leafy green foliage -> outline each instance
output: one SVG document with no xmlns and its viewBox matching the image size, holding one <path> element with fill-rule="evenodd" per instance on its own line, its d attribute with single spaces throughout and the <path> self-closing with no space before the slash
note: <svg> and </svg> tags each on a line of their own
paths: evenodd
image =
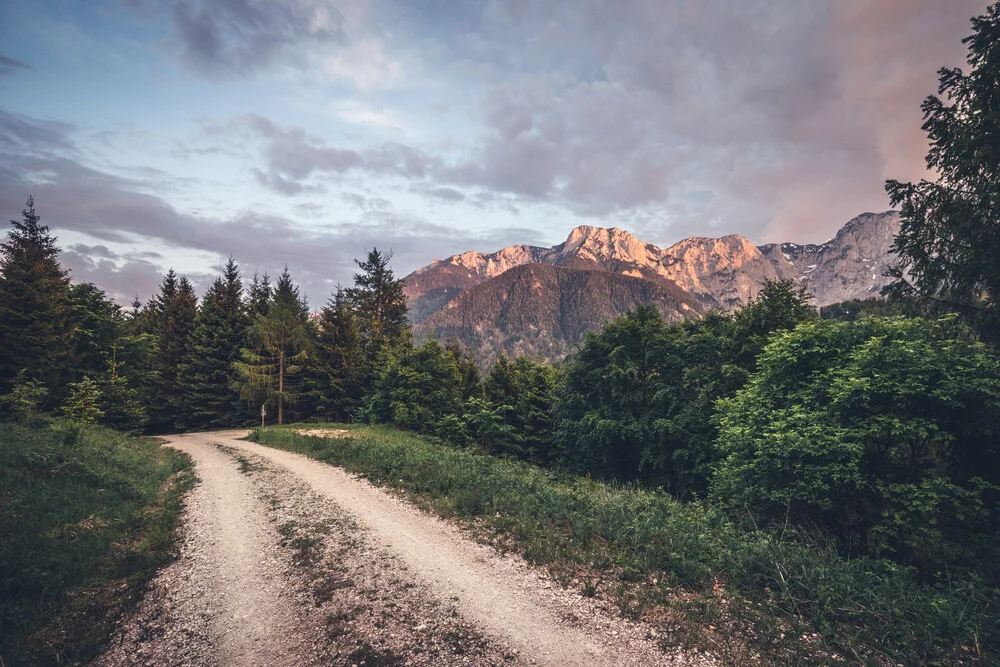
<svg viewBox="0 0 1000 667">
<path fill-rule="evenodd" d="M 565 381 L 557 393 L 555 439 L 563 460 L 573 471 L 622 480 L 639 479 L 661 485 L 680 496 L 703 494 L 716 459 L 714 410 L 717 399 L 735 394 L 755 369 L 757 355 L 774 332 L 791 328 L 816 316 L 804 292 L 789 281 L 766 282 L 757 298 L 735 314 L 708 313 L 702 320 L 667 326 L 654 308 L 641 308 L 610 323 L 599 333 L 589 333 L 581 350 L 567 362 Z"/>
<path fill-rule="evenodd" d="M 926 159 L 928 169 L 937 175 L 936 180 L 909 184 L 889 179 L 885 186 L 893 206 L 901 206 L 901 229 L 891 249 L 900 257 L 895 282 L 887 288 L 891 295 L 914 295 L 943 300 L 962 309 L 983 334 L 994 341 L 1000 340 L 1000 312 L 995 301 L 1000 291 L 1000 162 L 1000 115 L 997 111 L 1000 82 L 1000 3 L 994 3 L 981 15 L 972 19 L 973 34 L 962 41 L 968 46 L 968 70 L 942 68 L 939 72 L 939 96 L 931 95 L 922 103 L 923 119 L 930 146 Z"/>
<path fill-rule="evenodd" d="M 392 360 L 378 379 L 368 401 L 367 412 L 374 421 L 392 424 L 400 428 L 424 432 L 433 432 L 444 416 L 460 414 L 461 398 L 461 377 L 455 358 L 433 339 L 420 347 L 406 352 L 396 359 Z"/>
<path fill-rule="evenodd" d="M 79 382 L 70 384 L 70 394 L 62 410 L 63 414 L 75 422 L 83 424 L 96 424 L 104 417 L 104 413 L 99 406 L 101 399 L 101 387 L 89 377 L 85 377 Z"/>
<path fill-rule="evenodd" d="M 63 396 L 65 383 L 68 378 L 72 330 L 68 272 L 59 265 L 56 257 L 59 251 L 46 225 L 41 225 L 39 215 L 35 212 L 33 199 L 29 197 L 20 221 L 12 220 L 7 242 L 0 245 L 0 393 L 6 393 L 11 389 L 14 378 L 22 370 L 51 389 L 57 400 Z"/>
<path fill-rule="evenodd" d="M 515 456 L 524 460 L 549 461 L 553 456 L 552 414 L 557 374 L 553 367 L 534 362 L 525 357 L 519 357 L 512 361 L 502 354 L 497 359 L 483 384 L 483 401 L 473 400 L 468 405 L 466 420 L 471 436 L 489 453 Z"/>
<path fill-rule="evenodd" d="M 816 528 L 833 537 L 846 555 L 880 554 L 917 567 L 929 574 L 946 565 L 971 567 L 988 573 L 995 583 L 1000 543 L 994 538 L 1000 517 L 1000 359 L 981 343 L 969 342 L 949 317 L 939 320 L 867 318 L 853 323 L 836 322 L 806 323 L 773 339 L 760 356 L 760 371 L 736 397 L 719 402 L 720 435 L 718 445 L 724 457 L 713 480 L 712 497 L 733 509 L 750 511 L 758 521 Z"/>
<path fill-rule="evenodd" d="M 174 532 L 180 512 L 183 483 L 167 484 L 173 475 L 189 469 L 190 462 L 177 451 L 105 429 L 56 421 L 36 428 L 0 424 L 0 498 L 4 499 L 0 520 L 0 654 L 7 665 L 84 664 L 96 656 L 125 608 L 137 599 L 145 583 L 172 557 Z"/>
</svg>

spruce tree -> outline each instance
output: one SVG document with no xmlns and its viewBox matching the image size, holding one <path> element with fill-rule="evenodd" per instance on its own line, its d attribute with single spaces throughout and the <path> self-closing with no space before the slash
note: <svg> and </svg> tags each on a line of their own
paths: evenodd
<svg viewBox="0 0 1000 667">
<path fill-rule="evenodd" d="M 157 374 L 149 401 L 150 429 L 157 433 L 186 428 L 187 388 L 183 382 L 184 365 L 189 356 L 190 337 L 194 326 L 197 302 L 192 286 L 185 276 L 178 280 L 176 273 L 171 268 L 164 279 L 160 291 L 150 308 L 150 316 L 156 343 L 156 350 L 152 361 L 153 369 Z"/>
<path fill-rule="evenodd" d="M 85 377 L 79 382 L 69 384 L 70 394 L 62 410 L 64 415 L 77 422 L 90 424 L 98 422 L 105 415 L 99 406 L 101 398 L 101 387 L 89 377 Z"/>
<path fill-rule="evenodd" d="M 100 422 L 117 430 L 133 433 L 141 432 L 147 421 L 147 414 L 140 397 L 140 390 L 135 386 L 131 385 L 128 379 L 121 371 L 126 362 L 118 360 L 118 345 L 114 344 L 111 357 L 107 362 L 107 370 L 102 383 L 98 406 L 103 413 Z"/>
<path fill-rule="evenodd" d="M 384 355 L 394 357 L 412 348 L 412 333 L 407 317 L 407 301 L 403 291 L 404 283 L 402 279 L 396 279 L 389 265 L 393 253 L 382 253 L 377 248 L 368 252 L 365 261 L 354 260 L 362 271 L 354 275 L 355 286 L 344 291 L 355 307 L 361 336 L 362 347 L 369 362 L 385 365 L 378 360 Z"/>
<path fill-rule="evenodd" d="M 68 274 L 57 261 L 58 250 L 47 226 L 41 225 L 39 215 L 35 212 L 33 199 L 29 197 L 20 221 L 12 220 L 7 242 L 0 245 L 0 393 L 6 393 L 20 370 L 27 370 L 27 375 L 41 382 L 58 394 L 68 378 L 72 329 Z"/>
<path fill-rule="evenodd" d="M 346 421 L 361 404 L 362 393 L 361 382 L 366 371 L 366 361 L 361 345 L 361 340 L 353 308 L 343 289 L 339 286 L 320 315 L 313 358 L 309 368 L 309 381 L 317 417 L 334 421 Z"/>
<path fill-rule="evenodd" d="M 190 347 L 190 355 L 186 368 L 185 383 L 189 400 L 189 426 L 193 428 L 213 428 L 230 427 L 246 421 L 248 417 L 245 406 L 233 384 L 237 378 L 232 364 L 240 360 L 242 351 L 247 344 L 247 337 L 250 321 L 243 295 L 243 289 L 238 264 L 230 257 L 222 277 L 217 278 L 205 295 L 198 310 Z"/>
<path fill-rule="evenodd" d="M 269 306 L 273 293 L 269 276 L 266 272 L 260 277 L 256 271 L 252 279 L 248 294 L 248 309 L 251 317 L 258 315 L 266 315 L 268 311 Z"/>
<path fill-rule="evenodd" d="M 309 344 L 308 307 L 293 282 L 286 266 L 278 281 L 267 309 L 267 314 L 256 313 L 251 330 L 250 346 L 243 350 L 242 361 L 236 362 L 233 367 L 239 378 L 237 384 L 243 397 L 251 401 L 273 404 L 276 408 L 278 425 L 283 423 L 285 408 L 293 404 L 302 392 L 298 377 L 308 357 L 307 348 Z"/>
</svg>

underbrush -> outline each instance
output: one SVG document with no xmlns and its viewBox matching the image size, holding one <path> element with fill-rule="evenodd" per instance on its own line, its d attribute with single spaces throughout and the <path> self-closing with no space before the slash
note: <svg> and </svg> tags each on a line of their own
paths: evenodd
<svg viewBox="0 0 1000 667">
<path fill-rule="evenodd" d="M 175 450 L 160 447 L 155 441 L 130 437 L 108 429 L 57 421 L 29 426 L 0 423 L 0 657 L 5 665 L 80 664 L 96 656 L 123 612 L 137 600 L 144 584 L 173 556 L 175 531 L 184 492 L 194 480 L 189 459 Z"/>
<path fill-rule="evenodd" d="M 530 561 L 547 566 L 564 584 L 575 586 L 585 595 L 604 594 L 615 600 L 624 615 L 644 619 L 656 626 L 664 646 L 680 644 L 708 649 L 729 663 L 924 665 L 941 664 L 995 664 L 1000 636 L 999 593 L 968 575 L 933 586 L 919 582 L 910 570 L 885 561 L 868 558 L 844 560 L 831 550 L 791 534 L 741 530 L 717 509 L 703 502 L 681 503 L 665 493 L 570 476 L 516 461 L 453 448 L 388 428 L 332 426 L 352 431 L 350 437 L 324 438 L 296 434 L 293 427 L 257 431 L 250 437 L 261 443 L 298 452 L 364 475 L 374 482 L 400 489 L 439 514 L 461 518 L 496 545 L 520 552 Z"/>
</svg>

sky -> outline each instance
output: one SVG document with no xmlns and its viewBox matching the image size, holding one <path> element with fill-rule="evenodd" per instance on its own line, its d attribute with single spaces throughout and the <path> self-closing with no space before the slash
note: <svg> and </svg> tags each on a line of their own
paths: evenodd
<svg viewBox="0 0 1000 667">
<path fill-rule="evenodd" d="M 188 276 L 202 292 L 231 255 L 247 277 L 287 267 L 314 309 L 321 307 L 337 284 L 351 284 L 355 259 L 373 247 L 392 251 L 396 275 L 465 250 L 494 251 L 509 244 L 555 245 L 577 225 L 616 226 L 663 247 L 690 236 L 744 235 L 755 242 L 822 242 L 857 213 L 889 209 L 883 180 L 925 178 L 920 102 L 937 89 L 937 69 L 964 65 L 970 18 L 986 9 L 981 0 L 0 0 L 0 219 L 18 218 L 28 195 L 57 239 L 74 281 L 93 281 L 122 304 L 152 296 L 168 267 Z"/>
</svg>

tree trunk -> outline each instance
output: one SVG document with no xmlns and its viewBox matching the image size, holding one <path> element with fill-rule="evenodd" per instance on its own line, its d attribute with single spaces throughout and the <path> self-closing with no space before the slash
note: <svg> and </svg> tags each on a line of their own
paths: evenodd
<svg viewBox="0 0 1000 667">
<path fill-rule="evenodd" d="M 284 353 L 283 351 L 279 353 L 279 378 L 278 401 L 278 425 L 283 425 L 283 400 L 284 396 L 283 393 Z"/>
</svg>

